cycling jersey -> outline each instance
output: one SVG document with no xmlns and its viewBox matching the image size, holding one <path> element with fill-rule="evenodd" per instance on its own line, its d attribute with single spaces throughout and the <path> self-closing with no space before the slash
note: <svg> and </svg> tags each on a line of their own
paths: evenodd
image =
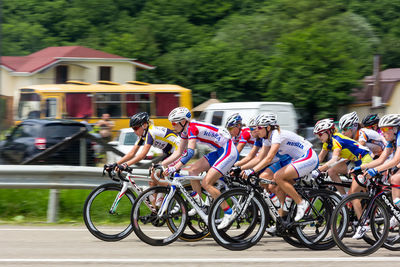
<svg viewBox="0 0 400 267">
<path fill-rule="evenodd" d="M 137 143 L 140 146 L 145 144 L 149 144 L 153 146 L 162 150 L 166 154 L 171 154 L 177 148 L 179 143 L 179 139 L 173 131 L 167 128 L 163 127 L 155 126 L 150 124 L 149 128 L 145 131 L 144 135 L 140 137 Z"/>
<path fill-rule="evenodd" d="M 290 163 L 298 173 L 298 177 L 304 176 L 309 173 L 316 168 L 319 164 L 318 157 L 312 148 L 312 144 L 306 140 L 302 137 L 292 132 L 284 130 L 279 131 L 277 130 L 273 130 L 269 138 L 265 139 L 263 145 L 267 146 L 271 146 L 273 144 L 280 144 L 279 149 L 276 156 L 280 158 L 280 161 L 270 166 L 269 169 L 274 173 L 283 167 Z"/>
<path fill-rule="evenodd" d="M 367 148 L 362 146 L 356 141 L 339 133 L 334 133 L 331 139 L 326 143 L 324 143 L 322 149 L 328 151 L 333 151 L 336 149 L 341 149 L 339 157 L 343 158 L 348 159 L 352 161 L 361 161 L 365 157 L 371 153 Z"/>
<path fill-rule="evenodd" d="M 212 148 L 217 149 L 225 146 L 225 145 L 229 139 L 225 136 L 219 132 L 219 128 L 213 125 L 201 122 L 190 122 L 187 130 L 181 133 L 181 139 L 196 139 L 200 142 L 206 144 Z"/>
<path fill-rule="evenodd" d="M 250 146 L 256 145 L 254 146 L 261 147 L 262 145 L 262 139 L 260 138 L 255 138 L 251 135 L 250 130 L 248 127 L 246 128 L 242 128 L 240 133 L 237 137 L 233 137 L 232 140 L 234 143 L 236 145 L 240 143 L 243 143 Z"/>
<path fill-rule="evenodd" d="M 302 137 L 292 132 L 285 130 L 280 130 L 280 132 L 277 130 L 273 130 L 269 138 L 268 139 L 264 138 L 263 141 L 263 145 L 267 146 L 271 146 L 273 144 L 281 144 L 278 151 L 276 156 L 281 157 L 285 155 L 291 156 L 290 157 L 295 160 L 301 157 L 306 153 L 307 153 L 308 149 L 312 147 L 311 143 Z"/>
<path fill-rule="evenodd" d="M 371 150 L 373 149 L 373 146 L 378 146 L 383 150 L 386 145 L 386 142 L 383 136 L 377 132 L 371 129 L 365 128 L 363 128 L 359 130 L 358 135 L 359 133 L 358 142 L 364 141 L 362 142 L 365 142 L 367 147 Z"/>
</svg>

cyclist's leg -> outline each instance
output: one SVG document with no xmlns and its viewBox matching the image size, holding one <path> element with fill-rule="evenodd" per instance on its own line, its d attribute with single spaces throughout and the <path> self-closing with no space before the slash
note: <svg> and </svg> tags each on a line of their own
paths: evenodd
<svg viewBox="0 0 400 267">
<path fill-rule="evenodd" d="M 219 178 L 227 174 L 239 157 L 239 154 L 235 146 L 230 139 L 225 146 L 221 148 L 216 151 L 219 157 L 215 162 L 209 162 L 212 167 L 208 172 L 202 183 L 203 188 L 215 199 L 221 194 L 219 190 L 213 186 Z M 221 206 L 223 208 L 227 208 L 228 204 L 224 202 Z"/>
<path fill-rule="evenodd" d="M 339 174 L 347 174 L 348 171 L 347 166 L 345 162 L 342 162 L 332 167 L 328 170 L 328 174 L 332 181 L 339 183 L 341 183 L 341 178 L 340 180 Z M 336 186 L 337 190 L 339 191 L 341 195 L 345 195 L 346 193 L 344 187 L 340 186 Z"/>
<path fill-rule="evenodd" d="M 200 174 L 201 172 L 206 171 L 210 168 L 210 165 L 208 161 L 207 155 L 206 155 L 191 165 L 188 171 L 190 176 L 196 176 Z M 201 188 L 200 181 L 198 180 L 191 180 L 191 184 L 194 192 L 197 192 L 201 197 Z"/>
</svg>

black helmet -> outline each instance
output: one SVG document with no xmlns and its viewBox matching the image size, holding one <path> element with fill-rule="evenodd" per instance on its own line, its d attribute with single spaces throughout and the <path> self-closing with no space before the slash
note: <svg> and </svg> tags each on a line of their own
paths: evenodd
<svg viewBox="0 0 400 267">
<path fill-rule="evenodd" d="M 147 112 L 139 112 L 131 117 L 129 126 L 131 127 L 140 126 L 145 123 L 149 121 L 149 116 Z"/>
<path fill-rule="evenodd" d="M 370 114 L 368 115 L 363 119 L 362 123 L 364 127 L 372 126 L 373 125 L 378 124 L 380 119 L 378 115 L 376 114 Z"/>
</svg>

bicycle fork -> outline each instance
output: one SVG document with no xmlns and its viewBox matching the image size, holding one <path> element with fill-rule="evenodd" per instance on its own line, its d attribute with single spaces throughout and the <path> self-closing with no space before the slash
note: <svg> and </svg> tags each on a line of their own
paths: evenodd
<svg viewBox="0 0 400 267">
<path fill-rule="evenodd" d="M 120 201 L 125 194 L 128 188 L 129 184 L 128 182 L 123 182 L 123 184 L 121 190 L 117 195 L 109 211 L 110 214 L 115 214 L 117 208 Z"/>
</svg>

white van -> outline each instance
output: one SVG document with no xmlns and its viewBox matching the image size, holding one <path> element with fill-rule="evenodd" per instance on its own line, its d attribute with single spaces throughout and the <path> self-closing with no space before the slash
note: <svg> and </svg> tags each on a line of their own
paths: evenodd
<svg viewBox="0 0 400 267">
<path fill-rule="evenodd" d="M 209 105 L 200 115 L 198 120 L 218 126 L 224 126 L 228 117 L 234 113 L 239 113 L 243 119 L 243 123 L 247 125 L 250 119 L 260 114 L 264 113 L 271 112 L 276 114 L 278 123 L 282 129 L 289 130 L 294 132 L 298 129 L 297 116 L 292 103 L 284 102 L 230 102 L 226 103 L 217 103 Z"/>
</svg>

